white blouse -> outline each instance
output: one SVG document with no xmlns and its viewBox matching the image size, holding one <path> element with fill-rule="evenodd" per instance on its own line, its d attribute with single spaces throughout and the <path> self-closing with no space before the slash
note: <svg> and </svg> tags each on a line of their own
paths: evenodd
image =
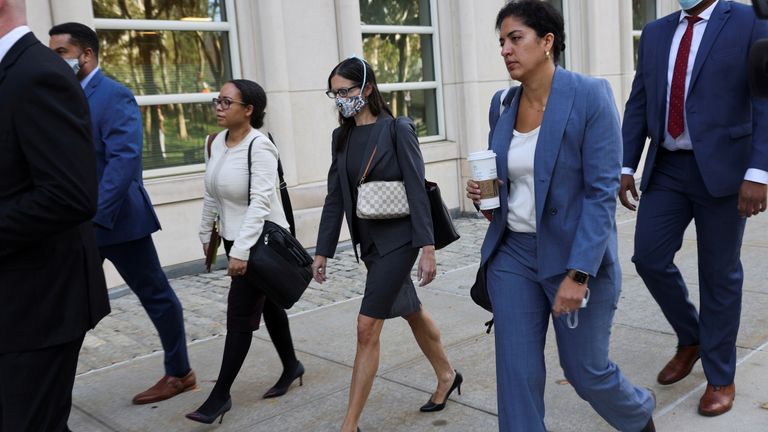
<svg viewBox="0 0 768 432">
<path fill-rule="evenodd" d="M 539 136 L 540 126 L 530 132 L 524 133 L 514 130 L 508 153 L 507 162 L 509 187 L 507 225 L 509 230 L 522 233 L 535 233 L 536 227 L 534 176 L 534 159 L 536 144 Z"/>
<path fill-rule="evenodd" d="M 243 260 L 248 260 L 251 247 L 255 244 L 261 234 L 265 220 L 269 220 L 285 228 L 289 228 L 279 197 L 279 183 L 277 171 L 278 152 L 276 147 L 266 136 L 256 129 L 252 130 L 240 143 L 231 148 L 226 146 L 226 131 L 220 132 L 212 142 L 210 159 L 205 151 L 206 172 L 204 182 L 205 186 L 202 215 L 199 230 L 199 238 L 203 244 L 209 242 L 214 220 L 219 217 L 219 232 L 222 238 L 234 241 L 229 256 Z M 248 148 L 252 140 L 251 181 L 249 188 L 248 181 Z M 249 190 L 251 200 L 249 207 L 248 203 Z"/>
</svg>

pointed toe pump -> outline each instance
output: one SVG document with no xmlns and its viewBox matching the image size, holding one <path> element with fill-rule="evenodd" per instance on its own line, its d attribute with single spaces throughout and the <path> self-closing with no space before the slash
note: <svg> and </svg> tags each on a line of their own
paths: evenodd
<svg viewBox="0 0 768 432">
<path fill-rule="evenodd" d="M 186 418 L 201 423 L 208 424 L 212 424 L 219 417 L 219 424 L 223 423 L 223 418 L 226 413 L 232 408 L 232 401 L 230 397 L 220 409 L 211 415 L 205 414 L 199 411 L 194 412 L 186 414 Z"/>
<path fill-rule="evenodd" d="M 300 362 L 298 362 L 293 372 L 287 375 L 281 376 L 277 383 L 264 394 L 262 398 L 273 398 L 281 396 L 286 393 L 293 382 L 297 379 L 299 379 L 299 385 L 303 387 L 303 376 L 305 372 L 304 365 Z"/>
<path fill-rule="evenodd" d="M 430 397 L 429 401 L 420 408 L 420 412 L 433 412 L 440 411 L 444 409 L 447 401 L 453 391 L 457 390 L 458 394 L 461 395 L 461 385 L 463 382 L 463 376 L 457 370 L 454 380 L 445 398 L 442 403 L 435 403 Z"/>
</svg>

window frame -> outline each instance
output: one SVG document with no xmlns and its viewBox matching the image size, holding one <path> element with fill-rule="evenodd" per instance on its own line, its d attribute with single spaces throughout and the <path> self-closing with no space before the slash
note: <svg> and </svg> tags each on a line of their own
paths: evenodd
<svg viewBox="0 0 768 432">
<path fill-rule="evenodd" d="M 96 31 L 100 30 L 167 31 L 185 31 L 226 32 L 229 46 L 230 64 L 233 79 L 241 78 L 241 69 L 236 17 L 235 0 L 229 0 L 224 2 L 227 20 L 218 22 L 210 21 L 154 20 L 138 19 L 94 18 L 94 27 Z M 210 103 L 211 99 L 219 95 L 218 89 L 205 93 L 174 93 L 151 95 L 134 95 L 139 106 L 148 106 L 172 104 L 199 103 Z M 144 170 L 144 179 L 150 179 L 205 172 L 205 163 L 192 164 Z"/>
<path fill-rule="evenodd" d="M 632 22 L 631 27 L 632 54 L 633 62 L 633 71 L 636 70 L 637 65 L 635 60 L 634 45 L 635 38 L 640 38 L 642 33 L 642 29 L 636 30 L 634 27 L 634 14 L 631 17 Z M 655 16 L 653 20 L 659 19 L 662 6 L 662 0 L 655 0 Z"/>
<path fill-rule="evenodd" d="M 361 24 L 361 37 L 370 34 L 409 34 L 430 35 L 432 39 L 432 51 L 435 79 L 431 81 L 412 81 L 389 83 L 379 83 L 378 87 L 383 92 L 415 90 L 434 90 L 437 115 L 437 134 L 422 137 L 418 137 L 420 143 L 443 141 L 446 139 L 444 119 L 445 115 L 443 92 L 438 19 L 437 6 L 437 0 L 429 0 L 431 26 L 397 25 Z"/>
</svg>

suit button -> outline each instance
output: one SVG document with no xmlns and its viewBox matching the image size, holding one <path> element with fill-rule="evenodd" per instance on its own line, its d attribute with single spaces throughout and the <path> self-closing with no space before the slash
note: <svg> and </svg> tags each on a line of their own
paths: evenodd
<svg viewBox="0 0 768 432">
<path fill-rule="evenodd" d="M 550 214 L 554 216 L 555 214 L 556 216 L 558 212 L 557 208 L 551 208 L 550 210 Z"/>
</svg>

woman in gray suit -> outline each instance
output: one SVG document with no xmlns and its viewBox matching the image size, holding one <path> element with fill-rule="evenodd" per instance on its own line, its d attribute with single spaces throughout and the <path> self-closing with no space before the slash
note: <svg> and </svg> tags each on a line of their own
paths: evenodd
<svg viewBox="0 0 768 432">
<path fill-rule="evenodd" d="M 362 59 L 354 57 L 341 61 L 329 75 L 327 96 L 334 99 L 339 110 L 339 127 L 332 134 L 332 162 L 328 176 L 328 192 L 323 209 L 313 267 L 314 279 L 319 283 L 326 281 L 326 258 L 334 256 L 343 218 L 345 214 L 357 258 L 357 245 L 368 271 L 364 295 L 357 321 L 357 348 L 346 416 L 341 432 L 355 431 L 378 368 L 380 347 L 379 338 L 385 319 L 399 317 L 407 320 L 418 343 L 437 375 L 437 388 L 421 411 L 440 411 L 453 390 L 461 388 L 462 376 L 452 368 L 444 350 L 437 325 L 421 305 L 410 277 L 411 270 L 421 249 L 417 275 L 421 286 L 431 283 L 436 273 L 435 251 L 430 209 L 424 186 L 424 165 L 413 123 L 407 119 L 395 120 L 380 95 L 372 68 Z M 396 219 L 361 219 L 356 216 L 357 187 L 367 167 L 369 181 L 403 181 L 411 215 Z"/>
</svg>

